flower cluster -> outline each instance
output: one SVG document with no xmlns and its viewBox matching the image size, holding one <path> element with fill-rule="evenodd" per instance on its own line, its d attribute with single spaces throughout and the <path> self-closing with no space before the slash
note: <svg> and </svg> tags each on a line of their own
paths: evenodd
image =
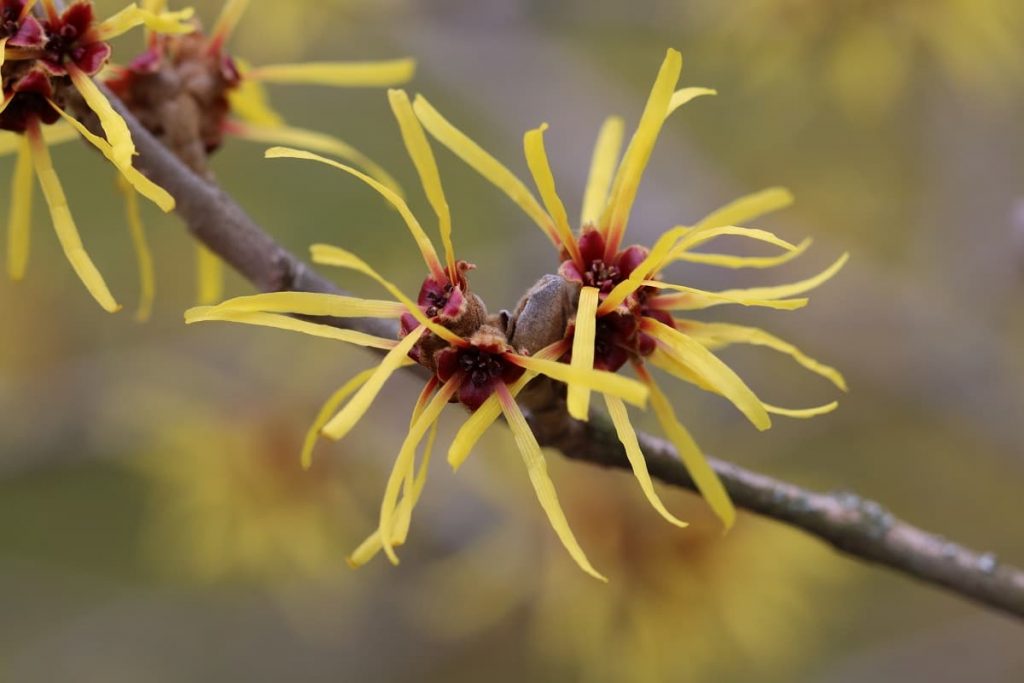
<svg viewBox="0 0 1024 683">
<path fill-rule="evenodd" d="M 173 209 L 174 200 L 131 166 L 135 148 L 128 127 L 93 79 L 104 66 L 112 53 L 108 41 L 140 25 L 160 33 L 179 33 L 190 29 L 185 21 L 191 16 L 191 9 L 176 13 L 154 12 L 132 4 L 105 21 L 96 21 L 92 3 L 79 0 L 60 13 L 52 0 L 42 0 L 37 14 L 34 0 L 1 0 L 0 5 L 0 73 L 2 77 L 2 99 L 0 103 L 0 130 L 8 131 L 0 141 L 0 154 L 18 153 L 13 178 L 8 234 L 8 272 L 15 281 L 24 276 L 29 254 L 33 169 L 50 209 L 52 221 L 67 258 L 89 292 L 106 311 L 115 312 L 120 308 L 83 246 L 47 146 L 82 136 L 113 164 L 125 182 L 165 211 Z M 73 107 L 78 116 L 87 111 L 96 116 L 105 136 L 95 135 L 66 109 Z M 44 127 L 51 127 L 54 132 L 44 135 Z"/>
<path fill-rule="evenodd" d="M 808 303 L 799 296 L 830 278 L 843 266 L 846 256 L 814 278 L 785 286 L 711 293 L 662 280 L 661 271 L 673 262 L 686 261 L 734 268 L 779 266 L 804 252 L 809 242 L 796 246 L 766 231 L 739 225 L 792 201 L 787 191 L 773 188 L 735 201 L 694 224 L 670 229 L 650 248 L 622 244 L 639 183 L 664 121 L 682 104 L 713 91 L 702 88 L 675 89 L 682 68 L 679 52 L 669 50 L 633 139 L 618 163 L 623 134 L 622 120 L 609 118 L 598 137 L 579 230 L 574 232 L 557 192 L 543 142 L 544 125 L 525 134 L 525 156 L 543 202 L 497 160 L 456 129 L 421 96 L 412 104 L 404 91 L 389 90 L 389 99 L 404 141 L 438 221 L 444 260 L 402 198 L 387 186 L 359 170 L 308 151 L 279 147 L 268 150 L 267 157 L 314 160 L 353 175 L 381 194 L 402 216 L 424 259 L 428 272 L 415 302 L 355 255 L 332 245 L 314 245 L 314 262 L 357 271 L 375 280 L 395 298 L 389 302 L 343 296 L 292 292 L 247 296 L 187 312 L 187 322 L 218 320 L 283 328 L 385 350 L 381 364 L 349 382 L 327 402 L 309 433 L 302 459 L 308 467 L 317 432 L 340 440 L 359 422 L 389 376 L 405 364 L 416 363 L 430 371 L 382 498 L 378 528 L 349 558 L 358 566 L 382 550 L 396 563 L 395 547 L 406 540 L 413 510 L 424 486 L 438 419 L 446 403 L 459 402 L 471 412 L 449 447 L 448 463 L 458 469 L 487 428 L 503 414 L 509 424 L 541 504 L 562 543 L 583 570 L 600 579 L 570 529 L 551 482 L 543 455 L 516 398 L 531 381 L 541 376 L 565 389 L 568 413 L 579 420 L 588 420 L 591 393 L 598 390 L 644 494 L 661 516 L 681 528 L 687 524 L 671 514 L 656 493 L 625 404 L 644 406 L 648 401 L 707 501 L 727 528 L 736 516 L 727 492 L 649 372 L 648 364 L 730 401 L 760 430 L 771 426 L 771 413 L 805 418 L 835 409 L 836 403 L 804 410 L 782 409 L 763 402 L 711 349 L 736 342 L 763 345 L 783 352 L 845 389 L 841 375 L 758 328 L 675 319 L 672 312 L 732 304 L 794 310 Z M 451 216 L 427 132 L 507 193 L 544 232 L 556 248 L 560 263 L 558 274 L 541 281 L 568 295 L 565 316 L 548 315 L 539 327 L 525 298 L 516 316 L 492 315 L 469 287 L 467 275 L 473 266 L 454 257 Z M 310 316 L 395 318 L 399 323 L 398 341 L 311 322 Z M 754 257 L 694 252 L 695 248 L 725 235 L 762 241 L 783 249 L 777 256 Z M 614 374 L 628 364 L 635 368 L 639 381 Z M 417 468 L 417 452 L 424 439 L 427 445 Z"/>
<path fill-rule="evenodd" d="M 145 50 L 125 66 L 112 66 L 107 73 L 107 85 L 146 128 L 198 174 L 210 178 L 209 157 L 223 145 L 226 136 L 267 144 L 296 145 L 353 163 L 399 193 L 398 184 L 380 166 L 351 145 L 331 135 L 288 125 L 270 104 L 264 83 L 316 84 L 337 87 L 379 87 L 399 85 L 411 79 L 416 67 L 412 59 L 398 59 L 380 62 L 326 62 L 253 66 L 229 53 L 226 47 L 249 5 L 249 0 L 227 0 L 209 34 L 195 21 L 187 32 L 176 34 L 149 32 Z M 222 297 L 223 277 L 221 262 L 201 244 L 198 248 L 198 287 L 200 303 L 212 303 Z M 129 196 L 128 214 L 140 249 L 140 267 L 143 289 L 139 317 L 147 317 L 153 296 L 152 268 L 139 215 Z M 165 12 L 166 0 L 144 0 L 143 7 L 151 13 Z"/>
<path fill-rule="evenodd" d="M 439 141 L 504 192 L 538 225 L 556 248 L 560 261 L 559 274 L 578 288 L 574 323 L 567 328 L 564 342 L 572 347 L 562 359 L 578 371 L 596 368 L 614 372 L 629 363 L 649 390 L 652 409 L 711 507 L 728 528 L 734 522 L 735 510 L 724 488 L 650 373 L 648 365 L 729 400 L 760 430 L 771 426 L 770 414 L 809 417 L 832 411 L 837 403 L 804 410 L 783 409 L 763 402 L 738 376 L 709 349 L 736 343 L 763 345 L 788 354 L 804 366 L 846 389 L 840 373 L 806 356 L 790 344 L 762 330 L 736 325 L 705 323 L 672 317 L 673 312 L 704 309 L 728 303 L 791 310 L 808 304 L 801 295 L 828 280 L 842 268 L 846 254 L 818 276 L 785 286 L 710 292 L 664 281 L 659 274 L 670 264 L 681 261 L 731 268 L 765 268 L 784 264 L 804 252 L 810 241 L 796 246 L 766 231 L 742 226 L 746 221 L 787 206 L 793 200 L 787 191 L 776 187 L 737 200 L 691 225 L 675 227 L 662 235 L 652 248 L 622 245 L 639 184 L 664 122 L 678 108 L 697 97 L 715 93 L 707 88 L 676 88 L 683 64 L 680 52 L 668 50 L 635 133 L 620 160 L 624 124 L 617 116 L 607 119 L 597 138 L 578 232 L 572 230 L 549 165 L 543 138 L 545 124 L 524 136 L 524 152 L 541 201 L 513 173 L 444 118 L 425 98 L 418 97 L 413 107 L 425 128 Z M 653 506 L 671 523 L 682 525 L 658 500 L 624 405 L 611 396 L 605 396 L 606 406 L 637 478 Z M 695 248 L 725 235 L 769 243 L 783 250 L 780 254 L 763 258 L 694 252 Z M 581 384 L 568 385 L 568 412 L 578 420 L 589 419 L 589 389 Z"/>
</svg>

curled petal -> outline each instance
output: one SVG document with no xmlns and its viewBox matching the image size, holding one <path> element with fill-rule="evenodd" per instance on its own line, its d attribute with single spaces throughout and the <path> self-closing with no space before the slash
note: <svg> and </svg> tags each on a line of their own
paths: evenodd
<svg viewBox="0 0 1024 683">
<path fill-rule="evenodd" d="M 775 256 L 739 256 L 722 254 L 687 252 L 677 256 L 678 260 L 695 263 L 731 269 L 748 268 L 757 268 L 761 269 L 776 267 L 787 263 L 805 253 L 811 243 L 811 239 L 806 239 L 794 248 Z"/>
<path fill-rule="evenodd" d="M 702 96 L 717 95 L 717 91 L 713 89 L 702 87 L 687 87 L 676 91 L 671 97 L 666 115 L 666 119 L 678 109 L 692 100 Z"/>
<path fill-rule="evenodd" d="M 312 336 L 340 341 L 370 348 L 393 350 L 399 344 L 394 340 L 378 337 L 354 330 L 341 329 L 332 326 L 308 322 L 283 315 L 257 312 L 244 312 L 221 309 L 213 306 L 199 306 L 187 310 L 185 314 L 185 324 L 193 324 L 199 322 L 217 321 L 232 322 L 298 332 Z"/>
<path fill-rule="evenodd" d="M 805 368 L 827 379 L 840 389 L 846 392 L 847 384 L 839 371 L 808 356 L 792 344 L 758 328 L 726 323 L 707 323 L 687 320 L 679 322 L 687 334 L 709 348 L 715 349 L 738 343 L 763 346 L 788 355 Z"/>
<path fill-rule="evenodd" d="M 123 166 L 118 165 L 115 159 L 115 150 L 107 141 L 91 132 L 80 122 L 51 101 L 50 104 L 70 127 L 70 130 L 80 135 L 101 152 L 110 162 L 114 164 L 127 182 L 140 194 L 155 204 L 164 212 L 171 212 L 175 207 L 175 200 L 167 191 L 157 185 L 130 164 Z M 51 144 L 51 138 L 46 138 L 47 144 Z"/>
<path fill-rule="evenodd" d="M 426 330 L 421 326 L 416 328 L 391 349 L 374 371 L 371 376 L 339 413 L 324 426 L 322 433 L 336 441 L 342 439 L 355 425 L 367 411 L 386 381 L 404 362 L 409 352 Z"/>
<path fill-rule="evenodd" d="M 121 307 L 110 292 L 102 276 L 85 250 L 68 206 L 67 200 L 58 177 L 53 167 L 49 153 L 37 126 L 28 129 L 27 134 L 30 142 L 32 158 L 37 176 L 50 212 L 54 227 L 66 257 L 89 292 L 105 311 L 112 313 L 119 311 Z"/>
<path fill-rule="evenodd" d="M 556 234 L 562 247 L 566 249 L 572 260 L 581 268 L 585 267 L 580 255 L 580 251 L 569 225 L 567 212 L 557 192 L 556 185 L 545 148 L 543 135 L 548 126 L 544 124 L 538 128 L 527 132 L 524 137 L 524 149 L 528 166 L 547 210 L 547 214 L 552 217 Z"/>
<path fill-rule="evenodd" d="M 703 345 L 681 332 L 651 318 L 645 317 L 641 324 L 641 329 L 659 341 L 667 352 L 731 402 L 760 430 L 768 429 L 771 425 L 771 420 L 759 399 L 737 374 Z"/>
<path fill-rule="evenodd" d="M 695 231 L 718 227 L 742 224 L 766 214 L 780 210 L 792 204 L 794 200 L 792 195 L 786 188 L 776 187 L 766 189 L 737 199 L 709 214 L 694 226 Z"/>
<path fill-rule="evenodd" d="M 547 472 L 547 464 L 541 449 L 527 423 L 515 400 L 504 385 L 499 385 L 497 392 L 501 408 L 509 424 L 539 501 L 557 535 L 571 556 L 586 573 L 602 582 L 608 580 L 594 569 L 574 536 L 558 500 L 554 486 Z"/>
<path fill-rule="evenodd" d="M 418 246 L 429 269 L 436 279 L 444 280 L 446 276 L 431 241 L 404 200 L 393 191 L 376 180 L 349 166 L 307 151 L 282 147 L 275 147 L 266 151 L 266 158 L 286 158 L 311 160 L 328 165 L 354 176 L 368 185 L 384 197 L 401 215 Z"/>
<path fill-rule="evenodd" d="M 677 50 L 669 49 L 654 84 L 636 131 L 625 153 L 615 179 L 607 219 L 603 221 L 608 237 L 610 254 L 617 251 L 625 231 L 641 180 L 663 125 L 675 87 L 682 69 L 682 56 Z"/>
<path fill-rule="evenodd" d="M 98 116 L 101 125 L 106 135 L 106 139 L 112 149 L 112 160 L 115 165 L 123 169 L 131 166 L 131 161 L 135 153 L 135 147 L 129 130 L 125 121 L 114 109 L 110 102 L 86 73 L 73 64 L 68 64 L 67 68 L 73 84 L 88 106 Z"/>
<path fill-rule="evenodd" d="M 343 402 L 364 384 L 374 372 L 374 368 L 370 368 L 359 373 L 331 395 L 321 408 L 305 436 L 300 458 L 303 469 L 309 469 L 312 464 L 312 457 L 314 448 L 322 429 L 337 411 Z"/>
<path fill-rule="evenodd" d="M 451 215 L 434 155 L 421 125 L 415 114 L 407 94 L 402 90 L 389 90 L 388 94 L 391 107 L 398 122 L 406 149 L 416 168 L 426 195 L 437 216 L 450 282 L 458 282 L 458 275 L 451 235 L 452 231 L 452 222 Z"/>
<path fill-rule="evenodd" d="M 294 146 L 329 155 L 351 162 L 365 170 L 367 174 L 401 197 L 403 192 L 397 181 L 382 167 L 364 154 L 347 143 L 333 136 L 315 131 L 283 125 L 267 125 L 231 122 L 226 130 L 231 134 L 249 141 L 266 144 Z"/>
<path fill-rule="evenodd" d="M 400 318 L 406 311 L 406 307 L 398 302 L 365 299 L 335 294 L 290 291 L 257 294 L 233 298 L 216 306 L 217 310 L 229 310 L 241 312 L 287 313 L 295 315 L 351 318 L 356 317 L 381 318 Z"/>
<path fill-rule="evenodd" d="M 728 290 L 719 292 L 720 296 L 731 298 L 745 298 L 759 300 L 778 300 L 803 294 L 820 286 L 836 275 L 844 266 L 849 258 L 849 254 L 844 253 L 837 261 L 820 273 L 810 278 L 786 285 Z"/>
<path fill-rule="evenodd" d="M 457 390 L 462 379 L 452 378 L 441 387 L 410 427 L 399 453 L 386 486 L 380 509 L 380 520 L 378 530 L 383 548 L 392 563 L 397 564 L 399 560 L 393 550 L 396 537 L 396 514 L 403 483 L 414 476 L 415 454 L 417 447 L 429 428 L 435 424 L 444 408 Z M 413 491 L 407 488 L 407 496 L 413 495 Z M 399 540 L 404 540 L 404 534 L 398 534 Z"/>
<path fill-rule="evenodd" d="M 649 473 L 644 455 L 639 445 L 635 431 L 629 419 L 626 407 L 619 399 L 605 395 L 606 405 L 619 439 L 624 448 L 633 471 L 642 491 L 652 506 L 661 516 L 674 525 L 682 528 L 689 525 L 680 520 L 669 512 L 655 490 L 653 482 Z"/>
<path fill-rule="evenodd" d="M 679 421 L 667 398 L 641 367 L 641 376 L 646 376 L 651 389 L 651 406 L 665 434 L 675 447 L 698 489 L 727 529 L 731 528 L 735 522 L 736 512 L 733 504 L 719 477 L 712 468 L 689 432 Z"/>
<path fill-rule="evenodd" d="M 417 95 L 413 105 L 414 110 L 422 124 L 431 135 L 487 180 L 501 190 L 533 220 L 556 246 L 560 246 L 560 240 L 551 218 L 523 182 L 505 166 L 447 120 L 421 95 Z"/>
</svg>

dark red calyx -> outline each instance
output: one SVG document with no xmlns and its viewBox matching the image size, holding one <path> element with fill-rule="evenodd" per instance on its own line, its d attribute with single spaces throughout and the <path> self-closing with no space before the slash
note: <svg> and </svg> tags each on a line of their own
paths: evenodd
<svg viewBox="0 0 1024 683">
<path fill-rule="evenodd" d="M 648 253 L 644 247 L 632 246 L 618 253 L 610 260 L 606 259 L 606 242 L 602 234 L 593 229 L 588 229 L 579 237 L 578 246 L 583 263 L 583 268 L 568 259 L 560 265 L 560 275 L 569 280 L 579 282 L 583 285 L 597 288 L 603 294 L 607 294 L 618 284 L 628 278 Z"/>
<path fill-rule="evenodd" d="M 472 411 L 478 409 L 494 392 L 499 384 L 511 384 L 522 376 L 524 369 L 508 361 L 506 355 L 512 350 L 500 337 L 489 332 L 481 332 L 472 339 L 468 347 L 447 347 L 436 355 L 436 371 L 439 380 L 446 382 L 456 376 L 460 382 L 457 398 Z"/>
<path fill-rule="evenodd" d="M 54 75 L 65 75 L 68 63 L 73 64 L 90 76 L 99 71 L 110 56 L 111 48 L 105 42 L 98 40 L 94 27 L 94 15 L 91 3 L 85 2 L 75 2 L 57 20 L 43 24 L 47 39 L 42 51 L 41 63 Z"/>
</svg>

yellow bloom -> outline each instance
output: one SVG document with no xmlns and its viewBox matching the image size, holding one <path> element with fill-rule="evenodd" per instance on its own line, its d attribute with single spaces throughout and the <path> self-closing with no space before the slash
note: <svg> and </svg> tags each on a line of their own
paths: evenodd
<svg viewBox="0 0 1024 683">
<path fill-rule="evenodd" d="M 678 108 L 697 97 L 715 93 L 707 88 L 676 88 L 683 64 L 680 52 L 668 50 L 636 130 L 620 162 L 624 125 L 616 116 L 608 119 L 598 135 L 577 233 L 571 229 L 566 210 L 556 190 L 543 142 L 545 124 L 524 136 L 524 152 L 541 201 L 511 171 L 455 127 L 420 95 L 413 106 L 424 127 L 438 140 L 505 193 L 537 224 L 559 252 L 562 278 L 580 287 L 575 324 L 566 337 L 573 345 L 567 360 L 575 370 L 598 369 L 615 371 L 629 362 L 650 390 L 652 408 L 700 490 L 727 528 L 732 525 L 736 512 L 724 488 L 646 368 L 647 361 L 678 378 L 729 399 L 759 430 L 771 425 L 770 413 L 804 418 L 833 410 L 836 404 L 803 410 L 782 409 L 765 403 L 708 348 L 735 343 L 755 343 L 790 354 L 809 369 L 846 388 L 839 373 L 808 358 L 792 346 L 760 330 L 736 326 L 701 327 L 699 323 L 673 318 L 671 312 L 734 304 L 791 310 L 807 304 L 807 298 L 797 298 L 831 278 L 846 263 L 845 255 L 823 273 L 793 285 L 713 292 L 663 282 L 658 275 L 670 264 L 681 261 L 735 268 L 764 268 L 782 264 L 804 252 L 809 242 L 796 246 L 768 232 L 739 225 L 790 204 L 792 197 L 785 189 L 769 189 L 732 202 L 690 226 L 680 226 L 666 232 L 651 249 L 622 245 L 639 184 L 664 122 Z M 670 522 L 680 525 L 657 497 L 624 406 L 615 397 L 606 397 L 606 406 L 641 487 L 653 506 Z M 736 236 L 768 243 L 783 249 L 777 257 L 747 257 L 693 252 L 695 248 L 722 236 Z M 568 411 L 580 421 L 589 418 L 589 388 L 571 385 L 568 397 Z"/>
<path fill-rule="evenodd" d="M 128 65 L 108 68 L 108 85 L 143 124 L 199 175 L 209 175 L 208 157 L 222 145 L 226 135 L 263 144 L 281 144 L 299 146 L 354 163 L 376 179 L 400 193 L 396 182 L 376 163 L 349 144 L 330 135 L 288 125 L 270 105 L 264 83 L 316 84 L 339 87 L 386 86 L 401 84 L 412 78 L 416 65 L 410 58 L 378 62 L 331 62 L 254 66 L 227 53 L 226 46 L 250 4 L 248 0 L 227 0 L 209 35 L 193 23 L 186 32 L 173 35 L 151 32 L 146 50 Z M 199 303 L 212 303 L 223 298 L 223 271 L 221 261 L 201 244 L 197 246 Z M 143 283 L 140 317 L 144 317 L 151 304 L 153 276 L 146 257 L 140 255 L 141 278 Z M 145 0 L 145 11 L 155 14 L 165 12 L 166 0 Z M 142 224 L 140 218 L 129 202 L 129 222 L 136 227 Z M 145 235 L 133 227 L 133 235 Z M 147 251 L 143 240 L 140 253 Z"/>
<path fill-rule="evenodd" d="M 269 158 L 313 159 L 356 177 L 381 194 L 399 213 L 419 248 L 429 273 L 415 302 L 354 254 L 326 244 L 311 247 L 315 263 L 349 269 L 370 277 L 388 291 L 395 301 L 377 301 L 337 295 L 291 292 L 247 296 L 186 312 L 187 323 L 218 320 L 282 328 L 387 351 L 379 365 L 355 378 L 330 398 L 313 425 L 303 456 L 308 467 L 312 444 L 318 431 L 337 441 L 347 435 L 365 414 L 388 378 L 400 367 L 415 361 L 430 371 L 430 377 L 414 408 L 409 428 L 385 488 L 377 530 L 350 556 L 354 567 L 363 564 L 382 550 L 397 564 L 395 547 L 403 543 L 424 485 L 438 420 L 448 402 L 458 401 L 474 412 L 450 446 L 449 461 L 457 468 L 474 443 L 501 414 L 507 419 L 541 504 L 558 537 L 579 566 L 596 578 L 604 578 L 593 568 L 573 536 L 547 472 L 546 460 L 515 399 L 529 381 L 540 375 L 574 386 L 581 385 L 621 401 L 643 406 L 649 391 L 642 383 L 590 368 L 575 368 L 555 361 L 569 350 L 568 342 L 558 342 L 529 356 L 510 347 L 504 331 L 491 323 L 481 300 L 470 292 L 465 273 L 473 267 L 455 259 L 451 238 L 451 217 L 432 151 L 405 92 L 393 89 L 388 95 L 404 141 L 437 218 L 445 254 L 443 262 L 426 233 L 403 199 L 382 183 L 356 169 L 308 151 L 276 147 L 266 152 Z M 284 316 L 364 317 L 400 320 L 402 337 L 397 341 Z M 417 451 L 425 439 L 425 450 L 417 468 Z"/>
<path fill-rule="evenodd" d="M 0 139 L 0 154 L 17 153 L 8 218 L 7 269 L 12 280 L 23 279 L 29 258 L 33 169 L 43 191 L 57 235 L 66 256 L 88 291 L 105 310 L 113 313 L 121 308 L 84 248 L 47 146 L 82 136 L 112 163 L 126 183 L 166 212 L 174 208 L 174 199 L 131 166 L 135 149 L 126 124 L 93 81 L 112 51 L 107 41 L 139 25 L 163 33 L 177 33 L 189 28 L 184 22 L 191 14 L 190 10 L 177 13 L 154 12 L 131 5 L 104 22 L 96 22 L 90 2 L 76 2 L 61 14 L 51 0 L 42 0 L 43 19 L 32 14 L 33 0 L 3 0 L 0 6 L 5 18 L 0 31 L 0 62 L 3 68 L 3 98 L 0 102 L 0 129 L 7 131 Z M 97 117 L 106 137 L 95 136 L 61 107 L 74 92 Z"/>
</svg>

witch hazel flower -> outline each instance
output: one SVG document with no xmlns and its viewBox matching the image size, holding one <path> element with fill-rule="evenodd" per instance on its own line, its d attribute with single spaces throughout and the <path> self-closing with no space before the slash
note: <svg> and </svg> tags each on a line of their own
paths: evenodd
<svg viewBox="0 0 1024 683">
<path fill-rule="evenodd" d="M 531 380 L 539 376 L 592 390 L 638 406 L 645 405 L 649 390 L 642 383 L 599 370 L 576 368 L 558 361 L 571 347 L 564 339 L 530 355 L 511 346 L 498 316 L 489 316 L 482 301 L 470 291 L 466 274 L 472 267 L 454 257 L 450 212 L 432 151 L 405 92 L 393 89 L 388 96 L 405 144 L 439 224 L 444 260 L 404 200 L 387 186 L 355 168 L 305 150 L 277 147 L 267 151 L 268 158 L 304 159 L 326 164 L 360 179 L 384 197 L 400 214 L 422 254 L 428 272 L 415 301 L 358 257 L 338 247 L 323 244 L 311 247 L 313 262 L 359 272 L 377 282 L 394 300 L 372 300 L 329 294 L 282 292 L 240 297 L 215 306 L 195 308 L 186 313 L 186 322 L 225 321 L 287 329 L 386 351 L 379 364 L 354 377 L 327 401 L 306 438 L 302 461 L 309 466 L 317 433 L 338 441 L 347 435 L 365 414 L 388 379 L 398 368 L 415 363 L 426 369 L 428 378 L 414 407 L 408 430 L 383 493 L 377 529 L 350 556 L 351 565 L 360 566 L 382 551 L 397 564 L 396 547 L 406 541 L 413 511 L 425 484 L 439 417 L 448 403 L 461 403 L 471 414 L 450 446 L 449 460 L 460 462 L 480 437 L 502 414 L 507 419 L 540 503 L 561 542 L 583 570 L 602 581 L 577 542 L 561 508 L 540 447 L 515 398 Z M 323 316 L 395 319 L 400 325 L 398 340 L 332 327 L 309 319 Z"/>
<path fill-rule="evenodd" d="M 1 0 L 0 5 L 0 70 L 3 86 L 0 117 L 0 141 L 0 155 L 16 154 L 8 219 L 7 270 L 13 281 L 24 278 L 30 251 L 30 233 L 33 174 L 39 181 L 59 240 L 67 258 L 90 294 L 109 313 L 121 309 L 84 247 L 49 152 L 50 145 L 81 137 L 98 149 L 117 170 L 125 183 L 164 210 L 171 211 L 175 205 L 170 195 L 143 176 L 131 164 L 135 149 L 128 127 L 93 80 L 112 53 L 108 41 L 138 26 L 171 33 L 189 29 L 181 23 L 191 15 L 191 10 L 171 14 L 150 12 L 132 4 L 105 21 L 96 21 L 92 2 L 79 1 L 60 13 L 52 0 L 42 0 L 38 18 L 32 11 L 36 4 L 34 0 Z M 70 104 L 96 115 L 104 135 L 95 135 L 67 111 Z"/>
<path fill-rule="evenodd" d="M 424 98 L 418 95 L 413 108 L 427 132 L 510 197 L 540 228 L 555 247 L 561 262 L 558 273 L 573 293 L 574 310 L 564 338 L 572 347 L 562 360 L 579 370 L 595 368 L 615 372 L 629 363 L 649 390 L 651 405 L 667 437 L 672 441 L 703 496 L 727 528 L 733 524 L 736 511 L 722 484 L 650 372 L 650 366 L 730 400 L 759 430 L 770 428 L 772 414 L 804 418 L 832 411 L 837 403 L 804 410 L 783 409 L 763 402 L 712 350 L 736 343 L 764 346 L 789 355 L 806 368 L 821 375 L 845 391 L 846 385 L 839 372 L 806 356 L 794 346 L 762 330 L 734 324 L 701 322 L 673 317 L 673 313 L 730 304 L 792 310 L 809 303 L 802 295 L 832 278 L 846 264 L 846 254 L 819 275 L 790 285 L 711 292 L 665 281 L 660 273 L 676 262 L 696 263 L 727 268 L 767 268 L 785 264 L 807 250 L 809 239 L 796 246 L 771 233 L 741 224 L 789 205 L 793 198 L 785 189 L 773 188 L 740 198 L 691 225 L 678 226 L 664 233 L 652 247 L 622 244 L 638 188 L 664 122 L 677 109 L 697 97 L 716 93 L 712 89 L 692 87 L 676 89 L 683 64 L 680 52 L 668 50 L 636 130 L 620 161 L 625 126 L 619 117 L 608 117 L 598 134 L 583 202 L 579 228 L 573 231 L 550 168 L 544 142 L 546 124 L 525 134 L 524 155 L 541 199 L 500 162 L 449 122 Z M 616 397 L 605 395 L 606 409 L 642 488 L 653 507 L 672 524 L 683 524 L 664 507 L 655 491 L 625 407 Z M 778 255 L 761 257 L 696 252 L 696 248 L 727 235 L 763 242 L 782 249 Z M 566 408 L 575 419 L 589 419 L 590 390 L 577 383 L 568 387 Z"/>
<path fill-rule="evenodd" d="M 353 163 L 401 195 L 398 185 L 384 169 L 349 143 L 328 134 L 289 125 L 271 105 L 264 84 L 310 84 L 337 87 L 379 87 L 399 85 L 411 79 L 416 67 L 413 59 L 355 62 L 331 62 L 254 66 L 228 52 L 229 41 L 249 7 L 249 0 L 227 0 L 209 33 L 195 21 L 186 33 L 171 34 L 149 31 L 145 50 L 127 65 L 111 65 L 106 71 L 107 83 L 139 121 L 199 176 L 213 177 L 209 159 L 229 137 L 265 144 L 280 144 L 300 147 Z M 220 260 L 203 245 L 197 245 L 197 286 L 199 303 L 213 303 L 223 297 L 223 267 Z M 146 317 L 153 298 L 151 258 L 139 260 L 143 289 L 140 317 Z M 144 250 L 148 251 L 137 208 L 128 196 L 128 219 Z M 167 0 L 145 0 L 143 7 L 154 13 L 165 12 Z"/>
</svg>

